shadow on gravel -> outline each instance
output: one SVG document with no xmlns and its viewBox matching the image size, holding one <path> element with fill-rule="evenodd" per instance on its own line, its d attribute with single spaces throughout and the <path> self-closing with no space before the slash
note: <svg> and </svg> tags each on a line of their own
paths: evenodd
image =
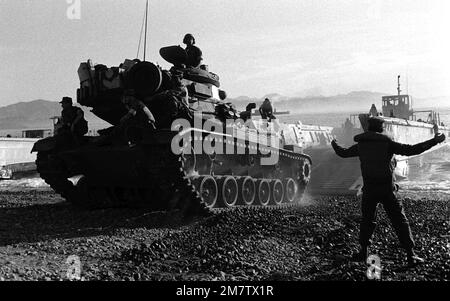
<svg viewBox="0 0 450 301">
<path fill-rule="evenodd" d="M 19 243 L 24 243 L 37 242 L 45 240 L 59 238 L 59 239 L 81 237 L 93 236 L 112 233 L 118 229 L 145 228 L 170 228 L 177 227 L 185 223 L 178 212 L 151 212 L 147 209 L 126 209 L 122 208 L 94 210 L 84 210 L 76 208 L 67 203 L 63 203 L 37 205 L 18 207 L 0 208 L 0 246 Z"/>
</svg>

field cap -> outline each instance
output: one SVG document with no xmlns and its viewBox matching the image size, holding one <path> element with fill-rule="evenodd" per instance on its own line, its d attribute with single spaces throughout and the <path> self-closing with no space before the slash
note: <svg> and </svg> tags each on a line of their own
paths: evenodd
<svg viewBox="0 0 450 301">
<path fill-rule="evenodd" d="M 70 97 L 63 97 L 61 101 L 59 102 L 62 103 L 68 103 L 72 104 L 72 98 Z"/>
<path fill-rule="evenodd" d="M 384 124 L 384 119 L 383 119 L 379 117 L 370 117 L 368 120 L 369 125 L 374 126 L 382 126 L 383 122 Z"/>
</svg>

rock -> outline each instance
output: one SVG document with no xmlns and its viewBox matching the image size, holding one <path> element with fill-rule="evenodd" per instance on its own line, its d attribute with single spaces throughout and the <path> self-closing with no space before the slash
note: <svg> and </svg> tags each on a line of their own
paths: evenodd
<svg viewBox="0 0 450 301">
<path fill-rule="evenodd" d="M 265 280 L 269 279 L 296 280 L 365 280 L 366 264 L 348 262 L 349 255 L 358 249 L 360 204 L 352 198 L 339 196 L 314 198 L 315 204 L 308 206 L 275 210 L 239 208 L 235 210 L 223 211 L 205 219 L 198 218 L 191 223 L 168 228 L 165 223 L 152 227 L 153 218 L 170 221 L 174 214 L 160 213 L 133 220 L 133 224 L 122 227 L 124 219 L 143 215 L 141 210 L 116 209 L 88 212 L 46 207 L 39 219 L 42 225 L 36 223 L 36 217 L 21 218 L 24 211 L 17 212 L 13 210 L 0 223 L 2 241 L 11 242 L 23 241 L 20 246 L 12 244 L 1 251 L 6 266 L 0 267 L 1 276 L 8 280 L 17 277 L 28 280 L 49 278 L 62 279 L 51 269 L 59 269 L 66 256 L 74 254 L 76 249 L 83 250 L 83 273 L 87 280 L 221 280 Z M 384 212 L 380 210 L 371 253 L 380 255 L 383 268 L 383 280 L 442 280 L 448 272 L 448 253 L 450 249 L 445 239 L 449 232 L 448 213 L 448 200 L 443 202 L 445 206 L 428 199 L 420 201 L 412 199 L 405 207 L 418 247 L 418 254 L 429 259 L 425 265 L 400 274 L 395 268 L 405 263 L 404 255 L 398 248 L 398 241 Z M 21 257 L 31 261 L 27 266 L 41 267 L 45 255 L 47 271 L 24 269 Z M 8 231 L 20 219 L 23 230 L 17 235 Z M 113 224 L 118 227 L 114 231 L 102 232 L 85 230 L 91 228 L 106 228 Z M 59 239 L 60 233 L 68 233 L 67 238 Z M 39 243 L 26 243 L 38 239 Z M 67 226 L 62 221 L 71 221 Z M 76 233 L 75 228 L 83 230 Z"/>
</svg>

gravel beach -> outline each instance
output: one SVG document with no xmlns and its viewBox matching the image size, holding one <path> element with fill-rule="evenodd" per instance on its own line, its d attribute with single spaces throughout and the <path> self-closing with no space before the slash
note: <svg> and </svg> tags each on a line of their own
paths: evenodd
<svg viewBox="0 0 450 301">
<path fill-rule="evenodd" d="M 20 191 L 0 191 L 0 280 L 67 280 L 67 258 L 71 255 L 79 256 L 81 264 L 81 276 L 83 280 L 292 280 L 366 280 L 367 264 L 350 262 L 350 255 L 358 250 L 359 214 L 360 201 L 354 197 L 332 196 L 315 196 L 306 198 L 297 207 L 273 210 L 263 209 L 234 209 L 220 212 L 211 217 L 185 221 L 177 212 L 151 212 L 141 209 L 113 209 L 89 211 L 74 208 L 50 191 L 43 189 L 28 189 Z M 378 222 L 370 252 L 381 259 L 381 280 L 450 280 L 450 195 L 438 192 L 434 193 L 410 191 L 401 193 L 417 247 L 417 253 L 426 259 L 425 263 L 414 268 L 406 268 L 406 255 L 399 247 L 397 239 L 383 209 L 379 210 Z"/>
</svg>

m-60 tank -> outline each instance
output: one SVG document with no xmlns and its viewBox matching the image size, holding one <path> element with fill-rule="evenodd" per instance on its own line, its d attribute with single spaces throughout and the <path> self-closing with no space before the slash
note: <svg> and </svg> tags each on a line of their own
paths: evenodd
<svg viewBox="0 0 450 301">
<path fill-rule="evenodd" d="M 38 151 L 36 165 L 41 177 L 58 193 L 73 204 L 91 208 L 142 206 L 158 210 L 180 209 L 193 213 L 207 212 L 214 208 L 241 206 L 280 206 L 292 204 L 301 199 L 310 178 L 311 159 L 302 152 L 302 142 L 297 127 L 251 116 L 252 103 L 242 112 L 236 111 L 231 103 L 226 102 L 226 92 L 220 89 L 219 77 L 208 70 L 208 66 L 186 67 L 186 51 L 178 45 L 160 48 L 160 55 L 173 66 L 168 71 L 148 61 L 128 60 L 116 67 L 93 65 L 90 61 L 81 64 L 78 70 L 81 84 L 77 92 L 77 103 L 90 108 L 95 115 L 111 124 L 109 128 L 99 130 L 99 136 L 85 136 L 80 139 L 60 139 L 57 135 L 37 141 L 32 151 Z M 80 180 L 74 181 L 76 175 Z"/>
</svg>

